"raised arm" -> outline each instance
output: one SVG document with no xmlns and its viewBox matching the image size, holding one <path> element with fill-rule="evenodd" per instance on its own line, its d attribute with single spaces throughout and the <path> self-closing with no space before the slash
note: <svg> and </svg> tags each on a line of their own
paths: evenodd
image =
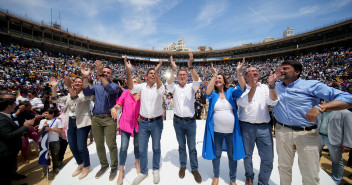
<svg viewBox="0 0 352 185">
<path fill-rule="evenodd" d="M 216 69 L 214 67 L 212 62 L 211 64 L 212 72 L 212 76 L 211 81 L 210 81 L 206 90 L 206 94 L 209 96 L 211 95 L 213 90 L 214 90 L 215 80 L 216 82 L 217 74 L 218 74 Z"/>
<path fill-rule="evenodd" d="M 54 77 L 51 77 L 50 79 L 50 83 L 52 87 L 52 96 L 55 97 L 57 96 L 57 89 L 58 83 L 58 79 Z"/>
<path fill-rule="evenodd" d="M 90 69 L 86 70 L 85 67 L 87 67 L 83 64 L 81 64 L 80 69 L 81 67 L 81 72 L 83 76 L 83 84 L 82 86 L 84 89 L 88 87 L 89 86 L 88 77 L 90 73 Z"/>
<path fill-rule="evenodd" d="M 171 72 L 170 77 L 167 79 L 167 83 L 168 85 L 174 82 L 174 72 L 177 68 L 177 67 L 174 61 L 173 60 L 173 56 L 170 56 L 170 60 L 172 69 Z"/>
<path fill-rule="evenodd" d="M 72 87 L 72 83 L 70 77 L 66 76 L 64 78 L 65 85 L 67 88 L 71 97 L 75 97 L 76 95 L 76 93 Z"/>
<path fill-rule="evenodd" d="M 243 76 L 242 69 L 245 63 L 245 56 L 242 61 L 242 63 L 240 62 L 239 61 L 237 67 L 237 71 L 238 81 L 240 86 L 243 92 L 244 90 L 245 92 L 245 80 Z"/>
<path fill-rule="evenodd" d="M 281 68 L 277 69 L 275 73 L 271 72 L 270 73 L 268 80 L 267 79 L 269 86 L 269 95 L 270 99 L 275 101 L 276 99 L 277 101 L 278 97 L 275 87 L 275 83 L 280 75 Z"/>
<path fill-rule="evenodd" d="M 134 86 L 133 83 L 132 79 L 132 75 L 131 70 L 132 70 L 132 66 L 130 62 L 131 61 L 127 61 L 127 56 L 125 56 L 124 60 L 125 68 L 126 66 L 127 76 L 127 82 L 129 90 L 132 90 Z"/>
<path fill-rule="evenodd" d="M 162 66 L 162 60 L 160 60 L 160 61 L 156 68 L 155 69 L 155 75 L 157 87 L 158 90 L 162 85 L 161 78 L 160 80 L 159 73 L 160 69 Z"/>
<path fill-rule="evenodd" d="M 101 62 L 102 61 L 96 60 L 95 63 L 96 69 L 98 74 L 101 79 L 102 83 L 102 86 L 105 87 L 108 83 L 107 77 L 103 75 L 104 76 L 101 76 L 103 73 L 104 66 L 103 65 Z"/>
<path fill-rule="evenodd" d="M 191 52 L 187 53 L 189 54 L 189 59 L 187 65 L 188 63 L 188 69 L 189 67 L 192 77 L 193 81 L 195 82 L 199 80 L 199 77 L 197 73 L 193 67 L 192 64 L 193 60 L 194 61 L 193 57 L 193 53 Z"/>
</svg>

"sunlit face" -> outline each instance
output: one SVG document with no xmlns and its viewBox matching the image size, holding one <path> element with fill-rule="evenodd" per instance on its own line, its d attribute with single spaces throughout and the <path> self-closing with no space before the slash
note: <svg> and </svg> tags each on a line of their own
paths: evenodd
<svg viewBox="0 0 352 185">
<path fill-rule="evenodd" d="M 249 67 L 247 70 L 247 73 L 246 78 L 248 78 L 248 75 L 252 74 L 254 78 L 255 81 L 257 82 L 260 76 L 259 77 L 259 73 L 257 69 L 258 68 L 253 67 Z"/>
<path fill-rule="evenodd" d="M 188 79 L 188 77 L 187 72 L 182 70 L 183 71 L 178 71 L 177 75 L 177 79 L 178 79 L 180 85 L 182 86 L 186 84 Z"/>
<path fill-rule="evenodd" d="M 104 76 L 105 74 L 106 79 L 111 79 L 112 75 L 112 70 L 108 68 L 104 68 L 103 71 Z"/>
<path fill-rule="evenodd" d="M 154 84 L 156 80 L 155 75 L 155 70 L 150 70 L 147 75 L 147 81 L 150 83 Z"/>
<path fill-rule="evenodd" d="M 137 79 L 132 79 L 133 84 L 135 85 L 139 84 L 138 83 Z"/>
<path fill-rule="evenodd" d="M 74 82 L 74 88 L 77 90 L 81 90 L 82 88 L 83 83 L 82 79 L 78 78 L 76 78 Z"/>
<path fill-rule="evenodd" d="M 223 88 L 225 83 L 224 84 L 224 79 L 222 75 L 217 75 L 217 77 L 215 83 L 215 87 L 219 88 L 217 89 L 222 89 Z"/>
<path fill-rule="evenodd" d="M 299 71 L 295 71 L 295 69 L 290 65 L 283 65 L 281 68 L 281 74 L 280 79 L 281 77 L 282 81 L 293 80 L 298 78 L 298 74 L 300 73 Z"/>
</svg>

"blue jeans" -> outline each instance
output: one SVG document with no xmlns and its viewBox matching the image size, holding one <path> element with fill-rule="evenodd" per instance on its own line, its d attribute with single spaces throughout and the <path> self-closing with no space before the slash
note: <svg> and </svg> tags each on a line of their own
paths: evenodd
<svg viewBox="0 0 352 185">
<path fill-rule="evenodd" d="M 271 124 L 267 123 L 259 124 L 253 124 L 246 122 L 240 121 L 240 126 L 242 135 L 243 143 L 246 155 L 244 159 L 245 174 L 246 178 L 253 180 L 255 175 L 253 171 L 252 156 L 255 145 L 257 146 L 258 152 L 261 160 L 260 169 L 258 177 L 258 185 L 268 185 L 273 167 L 273 160 L 274 156 L 273 149 L 272 128 Z"/>
<path fill-rule="evenodd" d="M 214 132 L 214 142 L 215 146 L 216 158 L 212 160 L 214 176 L 215 178 L 219 178 L 220 170 L 220 160 L 222 153 L 223 140 L 225 139 L 226 144 L 227 148 L 227 152 L 229 165 L 229 169 L 230 173 L 229 173 L 231 181 L 231 182 L 235 182 L 236 180 L 237 165 L 237 161 L 233 160 L 233 133 L 222 133 Z"/>
<path fill-rule="evenodd" d="M 187 137 L 187 142 L 189 153 L 190 162 L 192 171 L 197 171 L 198 169 L 198 163 L 196 145 L 196 119 L 185 121 L 178 118 L 174 117 L 173 119 L 174 123 L 173 123 L 176 135 L 177 140 L 179 145 L 179 150 L 178 148 L 179 154 L 179 158 L 180 164 L 182 168 L 186 168 L 187 162 L 186 143 L 186 139 Z"/>
<path fill-rule="evenodd" d="M 146 121 L 142 119 L 140 119 L 139 126 L 139 155 L 141 171 L 142 174 L 147 174 L 148 172 L 148 146 L 149 138 L 151 135 L 152 139 L 153 159 L 153 170 L 158 170 L 160 167 L 160 159 L 161 153 L 160 144 L 161 136 L 163 128 L 163 120 L 161 117 L 160 119 L 153 121 Z"/>
<path fill-rule="evenodd" d="M 129 146 L 129 142 L 131 134 L 131 133 L 126 132 L 122 130 L 121 131 L 121 147 L 119 155 L 119 165 L 121 166 L 125 166 L 125 164 L 127 156 L 127 151 Z M 139 150 L 138 137 L 138 133 L 135 132 L 135 130 L 133 131 L 134 139 L 134 151 L 135 159 L 139 159 Z"/>
<path fill-rule="evenodd" d="M 321 150 L 322 150 L 324 146 L 327 146 L 328 148 L 332 163 L 332 171 L 331 176 L 334 181 L 338 184 L 340 184 L 343 178 L 344 172 L 344 165 L 342 156 L 342 152 L 340 148 L 340 146 L 335 146 L 330 144 L 328 137 L 320 134 L 321 139 L 322 143 Z"/>
<path fill-rule="evenodd" d="M 82 164 L 83 162 L 83 167 L 87 167 L 90 166 L 90 161 L 89 152 L 87 146 L 87 142 L 88 134 L 91 130 L 91 126 L 88 126 L 77 129 L 76 120 L 69 118 L 69 127 L 67 133 L 68 141 L 70 149 L 78 165 Z"/>
</svg>

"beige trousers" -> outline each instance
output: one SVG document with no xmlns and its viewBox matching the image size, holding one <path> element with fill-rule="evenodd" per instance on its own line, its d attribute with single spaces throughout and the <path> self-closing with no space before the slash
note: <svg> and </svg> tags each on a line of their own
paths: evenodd
<svg viewBox="0 0 352 185">
<path fill-rule="evenodd" d="M 276 148 L 277 148 L 280 179 L 280 185 L 291 185 L 292 179 L 292 167 L 294 160 L 296 151 L 298 155 L 298 164 L 302 177 L 302 185 L 319 185 L 320 181 L 319 177 L 320 163 L 319 148 L 320 150 L 321 142 L 319 132 L 315 129 L 308 131 L 296 131 L 276 123 Z"/>
</svg>

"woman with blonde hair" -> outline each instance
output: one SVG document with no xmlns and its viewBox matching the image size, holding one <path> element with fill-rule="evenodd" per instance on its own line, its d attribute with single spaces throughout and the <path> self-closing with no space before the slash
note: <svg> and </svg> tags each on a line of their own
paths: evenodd
<svg viewBox="0 0 352 185">
<path fill-rule="evenodd" d="M 122 107 L 122 112 L 121 116 L 119 120 L 119 133 L 121 136 L 121 146 L 119 156 L 119 163 L 120 167 L 118 181 L 117 179 L 117 184 L 120 185 L 123 183 L 124 173 L 124 168 L 127 156 L 127 149 L 128 151 L 130 137 L 134 137 L 134 151 L 136 166 L 137 174 L 140 170 L 139 159 L 139 153 L 138 134 L 139 124 L 138 119 L 139 121 L 140 103 L 140 93 L 130 94 L 130 89 L 126 89 L 117 100 L 115 106 L 110 110 L 111 112 L 112 118 L 117 119 L 117 111 Z M 132 79 L 134 85 L 141 83 L 141 79 L 137 78 Z"/>
<path fill-rule="evenodd" d="M 80 77 L 75 78 L 73 84 L 73 88 L 70 77 L 66 76 L 64 77 L 65 86 L 68 88 L 69 93 L 68 95 L 60 98 L 57 95 L 57 91 L 58 81 L 55 77 L 51 77 L 50 82 L 52 86 L 52 101 L 55 103 L 65 103 L 65 107 L 63 112 L 66 117 L 68 125 L 67 135 L 69 146 L 78 165 L 77 169 L 72 173 L 72 177 L 79 175 L 79 179 L 86 177 L 90 171 L 90 161 L 89 152 L 87 146 L 87 142 L 88 134 L 91 129 L 91 116 L 89 106 L 90 108 L 90 101 L 92 100 L 92 96 L 87 97 L 83 95 L 82 87 L 83 83 L 83 79 Z"/>
</svg>

